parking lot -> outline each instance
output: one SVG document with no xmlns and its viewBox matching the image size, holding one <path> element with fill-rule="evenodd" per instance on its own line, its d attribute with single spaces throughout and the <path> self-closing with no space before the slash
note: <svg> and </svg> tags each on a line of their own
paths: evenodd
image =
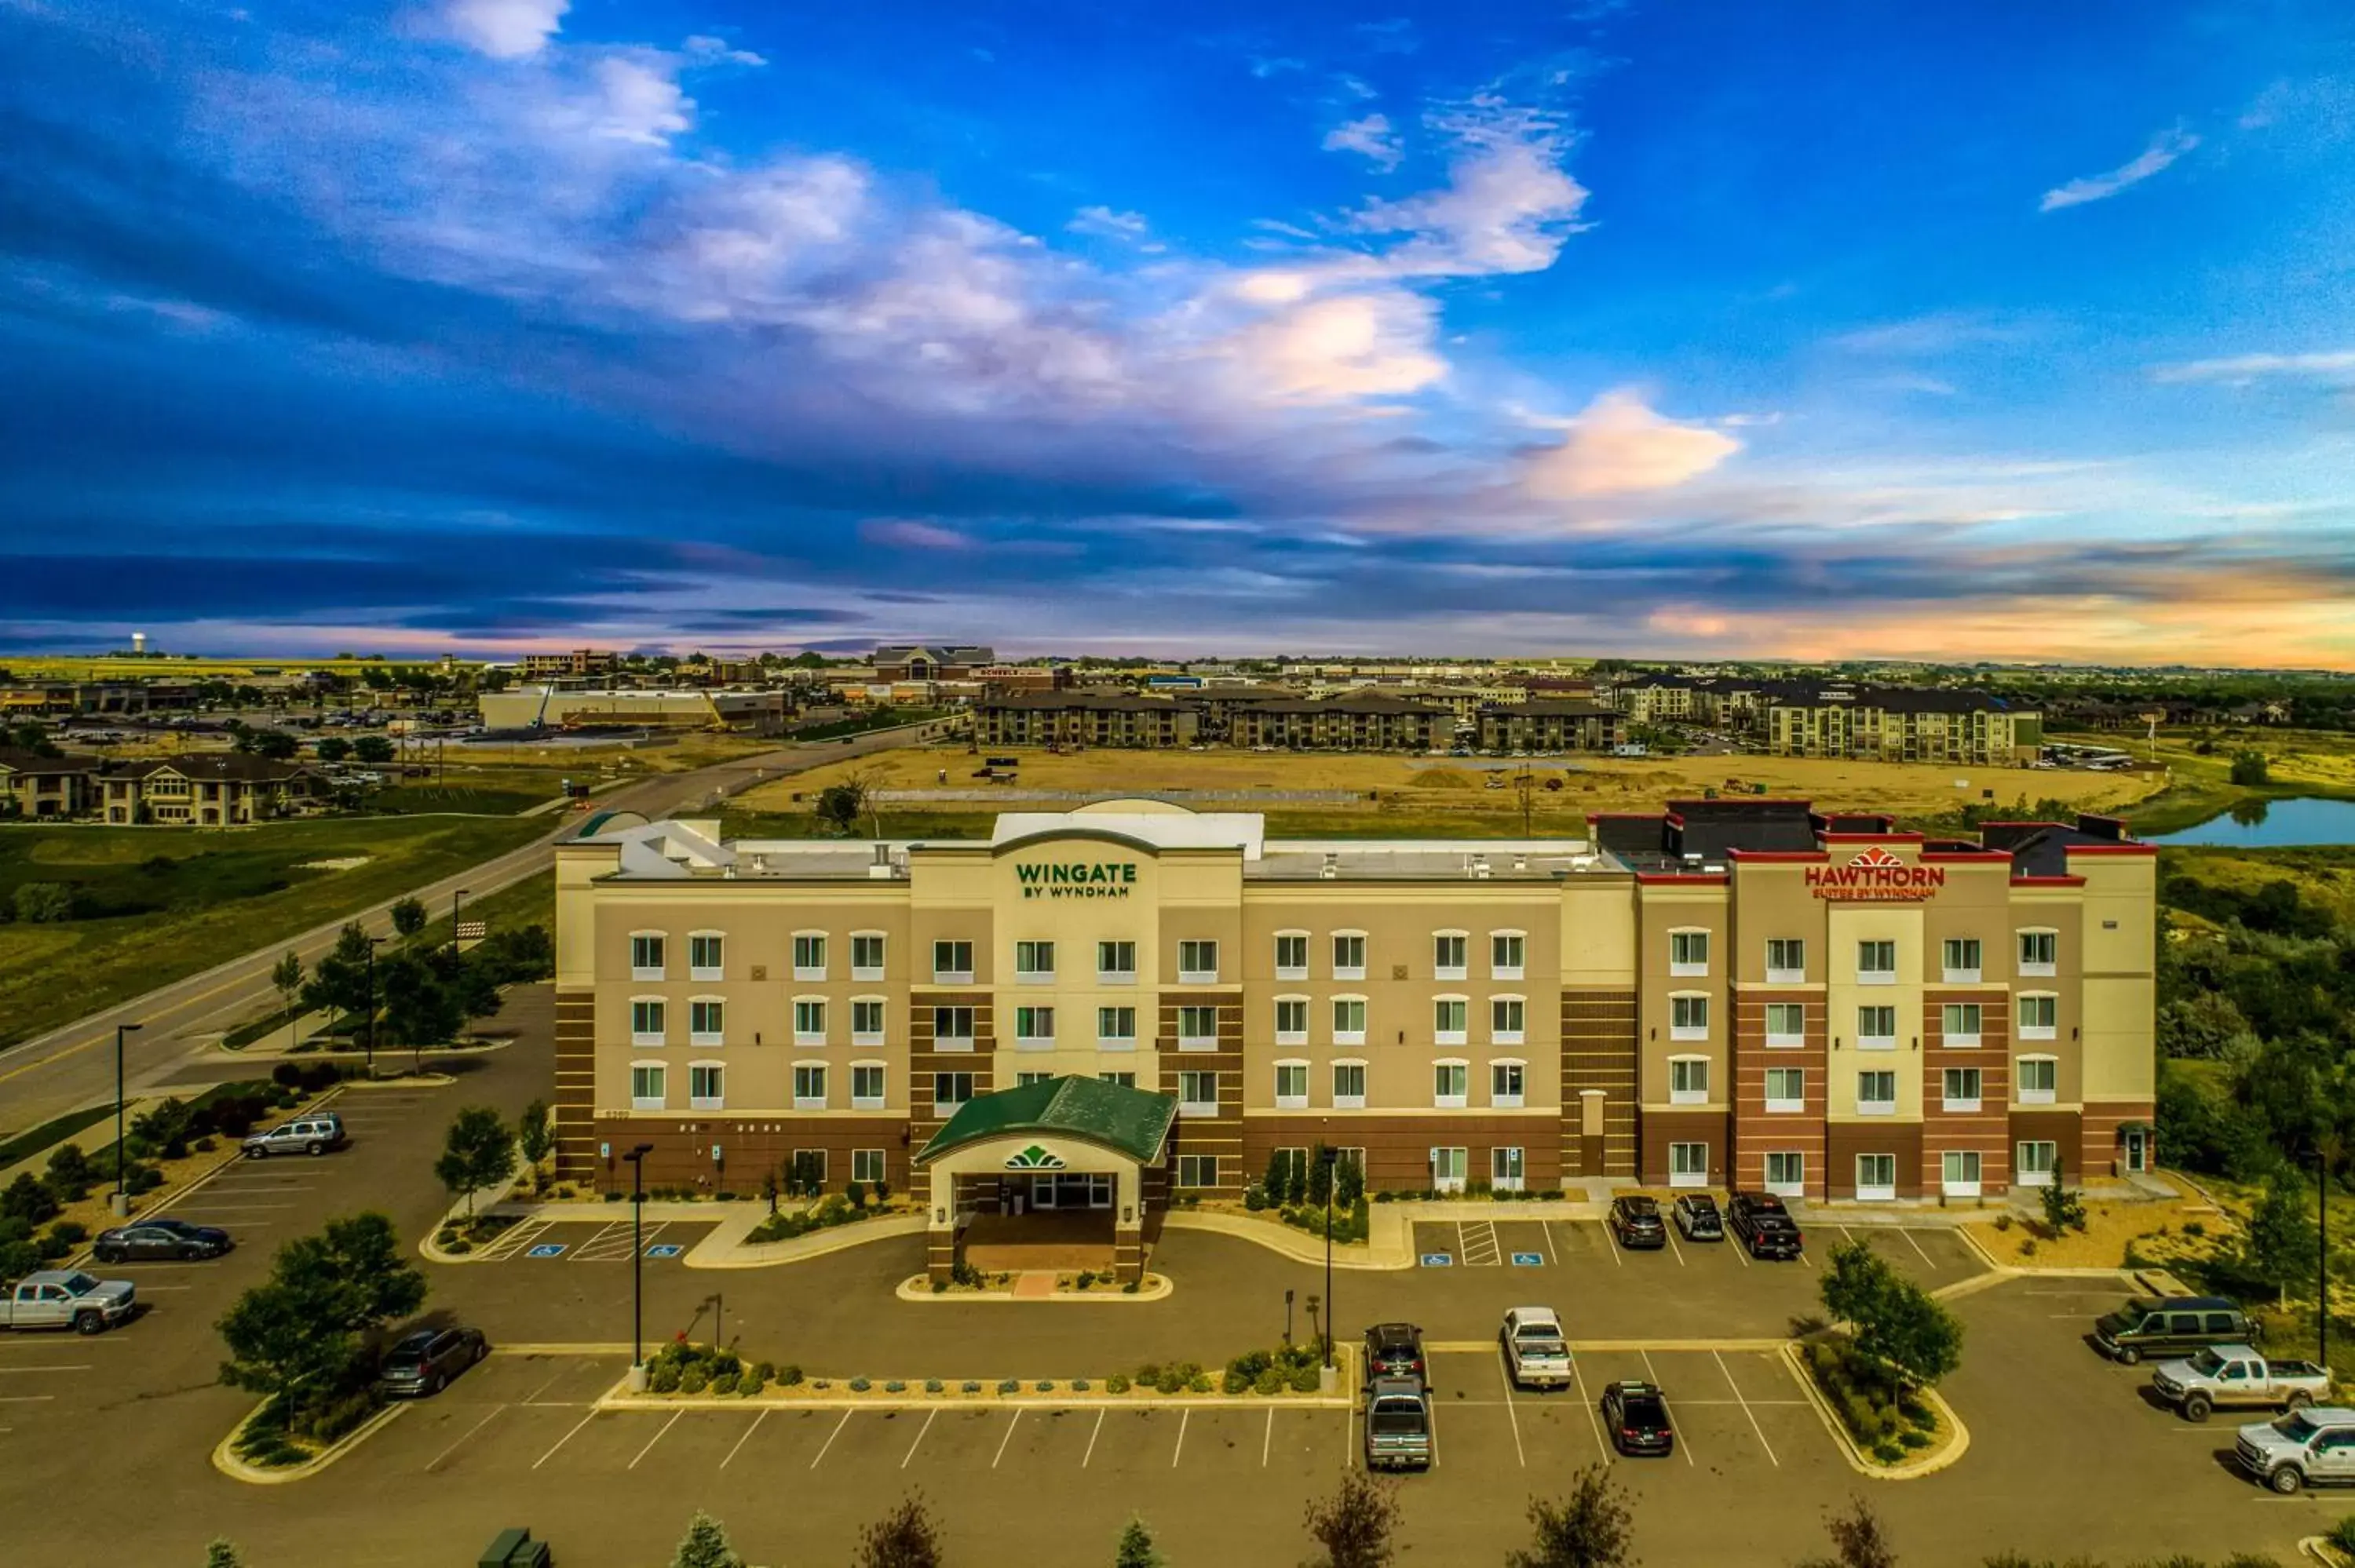
<svg viewBox="0 0 2355 1568">
<path fill-rule="evenodd" d="M 713 1229 L 713 1223 L 651 1220 L 635 1225 L 625 1205 L 619 1216 L 581 1221 L 533 1219 L 513 1226 L 476 1251 L 474 1262 L 543 1264 L 626 1264 L 641 1247 L 648 1265 L 675 1265 Z"/>
<path fill-rule="evenodd" d="M 1663 1248 L 1630 1254 L 1617 1245 L 1601 1221 L 1497 1219 L 1472 1209 L 1461 1219 L 1415 1221 L 1412 1229 L 1413 1250 L 1420 1268 L 1490 1267 L 1547 1268 L 1605 1261 L 1618 1266 L 1641 1266 L 1663 1256 L 1678 1267 L 1725 1267 L 1777 1269 L 1788 1265 L 1753 1259 L 1736 1240 L 1687 1242 L 1670 1224 Z M 1813 1268 L 1814 1256 L 1837 1243 L 1862 1241 L 1910 1276 L 1933 1287 L 1984 1271 L 1984 1261 L 1952 1227 L 1845 1224 L 1815 1214 L 1806 1225 L 1808 1250 L 1798 1261 L 1802 1268 Z"/>
</svg>

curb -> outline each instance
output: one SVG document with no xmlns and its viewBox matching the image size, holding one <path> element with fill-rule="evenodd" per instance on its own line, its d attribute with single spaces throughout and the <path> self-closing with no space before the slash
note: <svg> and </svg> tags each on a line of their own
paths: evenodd
<svg viewBox="0 0 2355 1568">
<path fill-rule="evenodd" d="M 1284 1409 L 1355 1409 L 1355 1399 L 1346 1394 L 1223 1395 L 1099 1394 L 1092 1392 L 1065 1397 L 1032 1393 L 989 1398 L 963 1394 L 910 1397 L 905 1395 L 781 1398 L 765 1394 L 751 1397 L 671 1396 L 609 1394 L 594 1402 L 597 1411 L 794 1409 L 858 1411 L 1054 1409 L 1193 1409 L 1197 1408 Z"/>
<path fill-rule="evenodd" d="M 709 1269 L 741 1269 L 784 1266 L 825 1255 L 869 1242 L 923 1233 L 929 1223 L 925 1213 L 917 1212 L 837 1225 L 778 1242 L 753 1244 L 741 1240 L 713 1245 L 725 1227 L 725 1221 L 681 1260 L 689 1267 Z M 711 1247 L 715 1256 L 699 1257 L 705 1247 Z M 794 1248 L 791 1252 L 766 1250 Z"/>
<path fill-rule="evenodd" d="M 1782 1348 L 1787 1371 L 1801 1386 L 1812 1407 L 1854 1471 L 1871 1478 L 1891 1481 L 1913 1480 L 1940 1471 L 1960 1459 L 1968 1451 L 1970 1434 L 1951 1406 L 1934 1389 L 1924 1387 L 1916 1392 L 1937 1411 L 1953 1434 L 1946 1447 L 1923 1459 L 1890 1467 L 1872 1462 L 1861 1452 L 1802 1361 L 1799 1341 L 1785 1341 Z"/>
<path fill-rule="evenodd" d="M 2299 1554 L 2327 1568 L 2343 1568 L 2349 1560 L 2347 1555 L 2334 1547 L 2327 1537 L 2318 1535 L 2302 1537 L 2296 1545 Z"/>
<path fill-rule="evenodd" d="M 1563 1341 L 1574 1354 L 1613 1351 L 1671 1351 L 1774 1352 L 1785 1349 L 1792 1341 L 1783 1338 L 1719 1340 L 1668 1339 L 1572 1340 Z M 1424 1350 L 1432 1353 L 1479 1353 L 1499 1350 L 1498 1340 L 1493 1339 L 1472 1340 L 1427 1340 Z"/>
<path fill-rule="evenodd" d="M 1322 1241 L 1277 1222 L 1253 1220 L 1231 1214 L 1172 1210 L 1163 1215 L 1163 1227 L 1197 1230 L 1232 1236 L 1253 1244 L 1296 1262 L 1323 1266 L 1326 1258 Z M 1365 1271 L 1407 1270 L 1416 1265 L 1410 1246 L 1394 1257 L 1375 1255 L 1369 1244 L 1336 1244 L 1332 1258 L 1334 1268 Z M 1362 1245 L 1365 1249 L 1354 1256 L 1349 1255 L 1349 1248 Z"/>
<path fill-rule="evenodd" d="M 250 1464 L 237 1456 L 233 1449 L 238 1437 L 269 1403 L 266 1399 L 240 1420 L 212 1451 L 211 1463 L 218 1471 L 235 1480 L 252 1485 L 278 1485 L 303 1479 L 330 1466 L 354 1447 L 408 1408 L 406 1404 L 393 1403 L 305 1463 L 282 1468 L 264 1468 Z"/>
<path fill-rule="evenodd" d="M 464 1254 L 451 1254 L 440 1246 L 436 1238 L 442 1228 L 463 1220 L 470 1220 L 503 1202 L 530 1167 L 517 1140 L 514 1150 L 516 1165 L 506 1181 L 494 1188 L 483 1189 L 455 1198 L 438 1221 L 421 1235 L 417 1250 L 429 1261 L 439 1265 L 454 1266 L 491 1260 L 481 1255 L 478 1248 Z"/>
<path fill-rule="evenodd" d="M 1163 1300 L 1172 1294 L 1175 1287 L 1167 1276 L 1151 1274 L 1134 1294 L 1122 1289 L 1102 1292 L 1059 1289 L 1048 1297 L 1016 1298 L 1010 1291 L 955 1294 L 949 1291 L 933 1292 L 927 1275 L 917 1275 L 901 1283 L 895 1291 L 898 1300 L 928 1304 L 1012 1304 L 1016 1305 L 1064 1304 L 1138 1304 Z"/>
<path fill-rule="evenodd" d="M 390 1078 L 347 1080 L 338 1086 L 358 1089 L 385 1089 L 446 1086 L 457 1083 L 457 1079 L 446 1074 L 425 1073 Z"/>
</svg>

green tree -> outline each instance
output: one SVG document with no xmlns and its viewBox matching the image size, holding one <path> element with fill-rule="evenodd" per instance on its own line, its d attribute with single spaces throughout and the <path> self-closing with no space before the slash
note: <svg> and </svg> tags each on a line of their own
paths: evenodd
<svg viewBox="0 0 2355 1568">
<path fill-rule="evenodd" d="M 867 790 L 863 783 L 854 778 L 827 786 L 819 792 L 815 810 L 819 819 L 846 837 L 855 832 L 859 820 L 868 810 Z"/>
<path fill-rule="evenodd" d="M 1280 1209 L 1289 1202 L 1293 1171 L 1292 1155 L 1288 1150 L 1278 1147 L 1271 1150 L 1263 1183 L 1270 1202 Z"/>
<path fill-rule="evenodd" d="M 205 1568 L 244 1568 L 244 1561 L 238 1548 L 225 1538 L 217 1538 L 208 1544 Z"/>
<path fill-rule="evenodd" d="M 453 1039 L 466 1021 L 466 1011 L 458 993 L 448 985 L 432 962 L 413 953 L 402 952 L 378 965 L 384 1007 L 383 1028 L 388 1041 L 418 1051 L 426 1045 L 442 1044 Z"/>
<path fill-rule="evenodd" d="M 1530 1548 L 1508 1553 L 1508 1568 L 1633 1568 L 1633 1514 L 1624 1489 L 1612 1482 L 1608 1467 L 1600 1463 L 1582 1467 L 1572 1478 L 1570 1492 L 1558 1503 L 1532 1498 L 1527 1512 L 1536 1536 Z"/>
<path fill-rule="evenodd" d="M 305 980 L 305 969 L 299 956 L 290 948 L 271 970 L 271 983 L 280 997 L 282 1012 L 288 1015 L 290 1046 L 295 1043 L 295 1027 L 299 1020 L 294 1010 Z"/>
<path fill-rule="evenodd" d="M 2286 1306 L 2291 1289 L 2311 1281 L 2318 1251 L 2316 1223 L 2307 1211 L 2303 1184 L 2287 1171 L 2276 1171 L 2266 1181 L 2264 1195 L 2253 1214 L 2243 1240 L 2243 1262 L 2253 1275 L 2275 1287 L 2278 1300 Z"/>
<path fill-rule="evenodd" d="M 2230 781 L 2234 785 L 2256 787 L 2270 784 L 2269 761 L 2265 754 L 2254 748 L 2235 753 L 2230 767 Z"/>
<path fill-rule="evenodd" d="M 929 1514 L 920 1492 L 912 1492 L 883 1518 L 863 1529 L 852 1568 L 937 1568 L 943 1559 L 939 1533 Z"/>
<path fill-rule="evenodd" d="M 1164 1568 L 1166 1560 L 1156 1548 L 1152 1535 L 1142 1519 L 1133 1516 L 1124 1528 L 1117 1542 L 1114 1568 Z"/>
<path fill-rule="evenodd" d="M 27 882 L 17 885 L 12 898 L 16 920 L 28 924 L 66 922 L 73 919 L 75 900 L 73 888 L 64 883 Z"/>
<path fill-rule="evenodd" d="M 353 747 L 350 741 L 341 736 L 328 736 L 318 741 L 315 747 L 315 754 L 321 762 L 328 764 L 341 763 L 352 755 Z"/>
<path fill-rule="evenodd" d="M 1865 1243 L 1853 1240 L 1834 1248 L 1818 1289 L 1828 1312 L 1850 1325 L 1858 1351 L 1891 1366 L 1905 1379 L 1919 1384 L 1934 1384 L 1958 1366 L 1963 1333 L 1959 1320 L 1919 1286 L 1901 1276 Z"/>
<path fill-rule="evenodd" d="M 1310 1204 L 1321 1208 L 1327 1201 L 1333 1190 L 1335 1150 L 1319 1140 L 1311 1150 L 1308 1160 L 1305 1201 Z"/>
<path fill-rule="evenodd" d="M 255 754 L 271 760 L 289 760 L 299 751 L 299 740 L 293 733 L 274 727 L 253 732 L 251 748 Z"/>
<path fill-rule="evenodd" d="M 339 1017 L 355 1013 L 364 1018 L 373 1012 L 375 994 L 369 973 L 371 945 L 363 929 L 355 922 L 343 927 L 335 947 L 316 962 L 303 989 L 301 1001 L 307 1009 L 329 1011 Z"/>
<path fill-rule="evenodd" d="M 2051 1181 L 2039 1191 L 2048 1238 L 2058 1239 L 2066 1229 L 2085 1230 L 2087 1222 L 2086 1212 L 2080 1192 L 2065 1185 L 2065 1163 L 2056 1158 Z"/>
<path fill-rule="evenodd" d="M 319 1234 L 291 1240 L 275 1255 L 268 1279 L 246 1291 L 217 1324 L 229 1357 L 219 1370 L 222 1383 L 279 1401 L 295 1429 L 338 1395 L 365 1384 L 370 1373 L 362 1339 L 389 1321 L 411 1315 L 422 1305 L 428 1288 L 423 1276 L 404 1258 L 390 1220 L 381 1213 L 367 1213 L 329 1223 Z"/>
<path fill-rule="evenodd" d="M 1337 1489 L 1328 1498 L 1310 1500 L 1305 1506 L 1304 1525 L 1323 1551 L 1314 1568 L 1380 1568 L 1393 1560 L 1401 1510 L 1394 1489 L 1354 1468 L 1345 1471 Z"/>
<path fill-rule="evenodd" d="M 1894 1568 L 1898 1560 L 1876 1515 L 1861 1499 L 1852 1499 L 1849 1513 L 1830 1517 L 1826 1525 L 1834 1547 L 1834 1556 L 1806 1560 L 1799 1568 Z"/>
<path fill-rule="evenodd" d="M 671 1568 L 742 1568 L 743 1560 L 735 1552 L 721 1524 L 699 1509 L 694 1515 L 672 1559 Z"/>
<path fill-rule="evenodd" d="M 413 938 L 425 927 L 429 918 L 428 912 L 421 900 L 412 896 L 400 899 L 390 907 L 389 916 L 395 930 L 404 940 Z"/>
<path fill-rule="evenodd" d="M 389 764 L 395 758 L 395 747 L 387 736 L 368 734 L 357 738 L 353 744 L 353 754 L 359 762 L 373 765 Z"/>
<path fill-rule="evenodd" d="M 553 1146 L 553 1133 L 546 1102 L 534 1099 L 518 1118 L 517 1139 L 525 1160 L 536 1171 L 547 1159 Z"/>
<path fill-rule="evenodd" d="M 474 1192 L 505 1182 L 516 1170 L 515 1139 L 498 1111 L 489 1107 L 467 1107 L 459 1110 L 446 1133 L 444 1150 L 434 1164 L 435 1176 L 453 1197 L 464 1193 L 471 1216 Z"/>
</svg>

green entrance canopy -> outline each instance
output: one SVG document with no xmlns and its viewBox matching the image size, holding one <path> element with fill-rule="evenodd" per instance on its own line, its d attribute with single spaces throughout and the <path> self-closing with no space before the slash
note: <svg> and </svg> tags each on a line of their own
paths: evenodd
<svg viewBox="0 0 2355 1568">
<path fill-rule="evenodd" d="M 1145 1165 L 1157 1160 L 1177 1110 L 1175 1097 L 1091 1077 L 1066 1075 L 977 1097 L 966 1102 L 915 1157 L 919 1165 L 964 1144 L 994 1138 L 1034 1135 L 1068 1137 L 1101 1145 Z"/>
</svg>

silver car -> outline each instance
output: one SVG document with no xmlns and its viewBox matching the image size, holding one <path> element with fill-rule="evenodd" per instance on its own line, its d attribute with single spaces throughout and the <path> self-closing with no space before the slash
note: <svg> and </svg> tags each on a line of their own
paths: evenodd
<svg viewBox="0 0 2355 1568">
<path fill-rule="evenodd" d="M 247 1158 L 261 1159 L 277 1154 L 300 1153 L 312 1157 L 344 1146 L 348 1140 L 343 1123 L 335 1112 L 322 1112 L 300 1117 L 244 1139 L 240 1148 Z"/>
<path fill-rule="evenodd" d="M 2306 1485 L 2355 1484 L 2355 1408 L 2324 1407 L 2293 1411 L 2272 1422 L 2250 1425 L 2238 1429 L 2234 1457 L 2243 1470 L 2282 1495 L 2294 1494 Z"/>
</svg>

